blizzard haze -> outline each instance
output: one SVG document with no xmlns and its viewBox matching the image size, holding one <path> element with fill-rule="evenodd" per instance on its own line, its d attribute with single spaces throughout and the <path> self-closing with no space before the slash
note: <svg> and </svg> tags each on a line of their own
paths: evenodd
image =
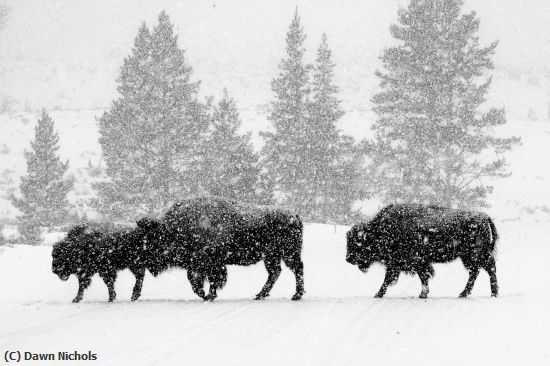
<svg viewBox="0 0 550 366">
<path fill-rule="evenodd" d="M 51 228 L 40 246 L 8 243 L 0 246 L 0 358 L 8 350 L 40 352 L 97 352 L 99 360 L 88 365 L 313 365 L 497 365 L 549 365 L 550 291 L 548 268 L 550 261 L 550 44 L 550 0 L 465 0 L 464 12 L 475 10 L 480 21 L 480 46 L 499 40 L 494 57 L 493 83 L 482 108 L 505 107 L 507 123 L 494 129 L 497 136 L 519 136 L 523 142 L 505 155 L 511 176 L 489 182 L 495 187 L 487 200 L 490 207 L 485 210 L 494 220 L 499 234 L 496 258 L 500 297 L 491 299 L 488 274 L 481 271 L 469 299 L 457 299 L 469 276 L 459 260 L 435 266 L 436 275 L 430 282 L 429 299 L 417 299 L 421 289 L 418 277 L 402 274 L 397 284 L 389 288 L 384 300 L 372 298 L 384 279 L 384 267 L 376 265 L 365 275 L 345 261 L 347 227 L 308 222 L 305 226 L 303 255 L 306 294 L 300 302 L 290 302 L 295 283 L 291 271 L 285 266 L 270 296 L 262 302 L 251 300 L 268 276 L 262 263 L 246 267 L 229 266 L 229 280 L 216 301 L 207 304 L 193 294 L 184 270 L 169 270 L 155 279 L 147 272 L 141 298 L 136 302 L 129 301 L 134 279 L 128 270 L 120 272 L 116 283 L 117 301 L 108 304 L 106 286 L 96 274 L 81 303 L 71 304 L 78 285 L 74 275 L 64 283 L 52 273 L 51 245 L 65 236 L 61 228 Z M 77 181 L 67 197 L 79 214 L 87 212 L 89 199 L 96 197 L 88 165 L 105 168 L 99 137 L 98 119 L 117 96 L 116 81 L 125 57 L 129 56 L 140 25 L 156 26 L 159 13 L 166 9 L 193 72 L 191 81 L 201 81 L 200 97 L 221 96 L 224 86 L 235 101 L 242 120 L 242 132 L 251 131 L 254 148 L 259 151 L 264 142 L 257 132 L 269 129 L 268 108 L 274 97 L 270 82 L 278 75 L 280 58 L 285 57 L 285 37 L 296 7 L 307 37 L 305 61 L 313 62 L 322 33 L 326 33 L 335 65 L 335 80 L 345 113 L 337 126 L 357 142 L 372 135 L 371 126 L 376 117 L 370 99 L 380 90 L 374 72 L 381 67 L 379 58 L 384 48 L 394 44 L 388 26 L 397 22 L 398 8 L 407 6 L 409 0 L 278 0 L 185 1 L 103 0 L 8 0 L 9 18 L 0 35 L 0 218 L 4 235 L 14 242 L 17 211 L 7 196 L 18 191 L 20 177 L 26 174 L 25 150 L 29 150 L 41 109 L 48 109 L 59 135 L 59 155 L 62 162 L 69 160 L 69 172 Z M 364 214 L 374 214 L 380 207 L 380 202 L 360 202 Z M 59 362 L 32 362 L 24 365 L 59 365 Z"/>
<path fill-rule="evenodd" d="M 138 28 L 144 20 L 151 27 L 162 9 L 166 10 L 175 26 L 181 46 L 186 50 L 188 61 L 194 70 L 193 79 L 202 81 L 201 92 L 205 95 L 220 95 L 223 87 L 227 87 L 241 109 L 261 112 L 272 96 L 270 82 L 284 53 L 284 37 L 294 10 L 297 5 L 307 37 L 305 45 L 310 62 L 325 31 L 336 63 L 336 80 L 341 89 L 343 104 L 348 113 L 344 118 L 344 124 L 354 118 L 372 119 L 370 99 L 377 90 L 377 82 L 373 72 L 379 67 L 378 57 L 385 46 L 393 44 L 388 25 L 396 22 L 398 8 L 407 6 L 407 0 L 389 0 L 299 1 L 128 1 L 7 1 L 11 8 L 9 22 L 0 36 L 0 67 L 2 79 L 0 93 L 17 100 L 21 107 L 74 109 L 107 108 L 116 94 L 115 80 L 123 60 L 130 52 Z M 543 0 L 516 1 L 512 0 L 465 1 L 464 10 L 474 9 L 481 20 L 479 36 L 482 46 L 499 39 L 494 61 L 497 67 L 494 85 L 489 94 L 489 102 L 506 106 L 509 116 L 525 117 L 528 111 L 515 106 L 525 91 L 518 88 L 518 83 L 509 83 L 509 74 L 538 78 L 538 88 L 529 88 L 530 93 L 549 95 L 550 28 L 546 25 L 550 14 L 550 3 Z M 265 124 L 265 112 L 244 119 L 253 130 L 256 123 Z M 532 101 L 533 106 L 546 118 L 548 105 L 544 102 Z M 508 89 L 513 86 L 517 91 L 498 89 Z"/>
</svg>

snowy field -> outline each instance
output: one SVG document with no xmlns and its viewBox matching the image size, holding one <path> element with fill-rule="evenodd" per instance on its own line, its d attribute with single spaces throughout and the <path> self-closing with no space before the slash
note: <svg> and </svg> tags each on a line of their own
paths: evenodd
<svg viewBox="0 0 550 366">
<path fill-rule="evenodd" d="M 106 287 L 97 275 L 80 305 L 70 303 L 77 290 L 76 278 L 64 283 L 51 273 L 51 247 L 13 246 L 0 249 L 0 295 L 0 344 L 3 352 L 13 350 L 48 353 L 66 352 L 97 353 L 98 360 L 85 363 L 100 365 L 296 365 L 365 365 L 382 363 L 386 365 L 459 365 L 472 364 L 505 365 L 518 364 L 541 365 L 550 363 L 547 335 L 550 324 L 550 303 L 548 269 L 550 254 L 548 221 L 496 222 L 501 238 L 498 244 L 497 271 L 501 290 L 499 298 L 490 298 L 488 274 L 481 272 L 471 297 L 464 299 L 456 298 L 467 280 L 467 274 L 459 261 L 437 266 L 428 300 L 417 299 L 421 285 L 417 277 L 402 276 L 382 300 L 373 298 L 383 279 L 383 267 L 373 267 L 366 276 L 345 261 L 345 227 L 310 224 L 305 227 L 304 252 L 306 294 L 300 303 L 288 300 L 294 291 L 294 280 L 290 271 L 285 267 L 270 296 L 264 301 L 251 300 L 267 278 L 262 264 L 250 267 L 230 267 L 228 284 L 214 303 L 206 303 L 194 297 L 183 270 L 173 270 L 157 277 L 146 276 L 142 297 L 135 304 L 129 301 L 134 277 L 127 271 L 121 272 L 116 285 L 118 300 L 108 304 Z M 35 361 L 41 365 L 53 365 L 59 362 Z"/>
</svg>

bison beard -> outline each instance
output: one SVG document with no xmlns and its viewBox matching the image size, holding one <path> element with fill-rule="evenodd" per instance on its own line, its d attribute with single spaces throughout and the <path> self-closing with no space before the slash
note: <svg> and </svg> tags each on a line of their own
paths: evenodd
<svg viewBox="0 0 550 366">
<path fill-rule="evenodd" d="M 250 265 L 263 260 L 268 273 L 268 279 L 260 292 L 256 295 L 256 299 L 262 299 L 268 296 L 270 291 L 281 273 L 281 260 L 294 272 L 296 280 L 296 291 L 292 299 L 297 301 L 304 294 L 303 273 L 303 264 L 301 258 L 303 223 L 298 216 L 280 209 L 249 205 L 221 198 L 209 197 L 199 197 L 178 202 L 167 212 L 164 218 L 168 236 L 172 238 L 164 251 L 169 257 L 178 257 L 180 253 L 191 260 L 187 263 L 189 279 L 195 292 L 200 295 L 205 280 L 210 281 L 210 290 L 205 299 L 212 300 L 217 297 L 217 290 L 225 285 L 227 274 L 226 265 Z"/>
<path fill-rule="evenodd" d="M 397 281 L 401 272 L 418 274 L 422 284 L 421 298 L 426 298 L 429 291 L 428 282 L 434 273 L 433 263 L 449 262 L 459 257 L 469 272 L 469 276 L 465 289 L 461 292 L 460 297 L 469 296 L 481 267 L 489 273 L 492 296 L 498 296 L 498 288 L 494 255 L 496 241 L 498 237 L 494 224 L 490 217 L 484 213 L 450 209 L 441 207 L 415 204 L 398 204 L 385 207 L 369 222 L 355 225 L 347 234 L 347 253 L 346 260 L 366 273 L 372 263 L 378 262 L 386 265 L 386 274 L 382 285 L 375 297 L 383 297 L 388 287 Z"/>
</svg>

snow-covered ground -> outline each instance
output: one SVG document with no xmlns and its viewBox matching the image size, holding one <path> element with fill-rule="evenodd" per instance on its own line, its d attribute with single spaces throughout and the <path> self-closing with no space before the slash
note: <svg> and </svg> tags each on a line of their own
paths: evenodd
<svg viewBox="0 0 550 366">
<path fill-rule="evenodd" d="M 305 227 L 303 257 L 305 265 L 306 295 L 301 302 L 290 302 L 294 287 L 293 274 L 285 268 L 270 297 L 263 301 L 251 300 L 267 278 L 262 264 L 250 267 L 230 267 L 228 284 L 214 303 L 206 303 L 194 297 L 183 270 L 173 270 L 157 277 L 146 276 L 142 297 L 135 304 L 129 301 L 134 277 L 127 271 L 121 272 L 116 285 L 118 300 L 108 304 L 106 287 L 97 275 L 80 305 L 70 303 L 77 290 L 76 278 L 64 283 L 51 273 L 51 247 L 5 246 L 0 256 L 0 345 L 1 351 L 12 350 L 48 353 L 66 352 L 97 353 L 98 360 L 85 363 L 100 365 L 181 365 L 190 364 L 213 365 L 458 365 L 473 364 L 507 365 L 516 364 L 543 365 L 550 362 L 547 336 L 550 324 L 550 282 L 547 269 L 550 262 L 549 222 L 525 221 L 496 223 L 501 236 L 498 246 L 497 270 L 501 290 L 499 298 L 490 298 L 488 275 L 481 272 L 471 297 L 464 299 L 456 298 L 468 279 L 460 261 L 436 266 L 436 275 L 431 284 L 430 298 L 419 300 L 420 283 L 417 277 L 402 276 L 397 284 L 390 288 L 384 300 L 372 297 L 382 282 L 383 270 L 382 266 L 373 267 L 366 276 L 345 261 L 345 227 L 311 224 Z M 58 365 L 58 362 L 34 361 L 41 365 Z"/>
</svg>

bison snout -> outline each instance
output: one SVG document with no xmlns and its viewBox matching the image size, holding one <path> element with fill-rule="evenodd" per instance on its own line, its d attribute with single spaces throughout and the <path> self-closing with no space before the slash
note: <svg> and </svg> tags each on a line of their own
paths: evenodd
<svg viewBox="0 0 550 366">
<path fill-rule="evenodd" d="M 65 273 L 64 272 L 62 269 L 53 267 L 52 272 L 56 275 L 63 281 L 67 281 L 70 276 L 70 272 L 69 274 Z"/>
<path fill-rule="evenodd" d="M 367 267 L 360 265 L 358 267 L 361 272 L 366 273 L 368 272 L 368 267 Z"/>
<path fill-rule="evenodd" d="M 354 265 L 358 264 L 357 263 L 357 261 L 355 257 L 350 255 L 347 255 L 346 257 L 346 261 L 351 264 Z"/>
</svg>

